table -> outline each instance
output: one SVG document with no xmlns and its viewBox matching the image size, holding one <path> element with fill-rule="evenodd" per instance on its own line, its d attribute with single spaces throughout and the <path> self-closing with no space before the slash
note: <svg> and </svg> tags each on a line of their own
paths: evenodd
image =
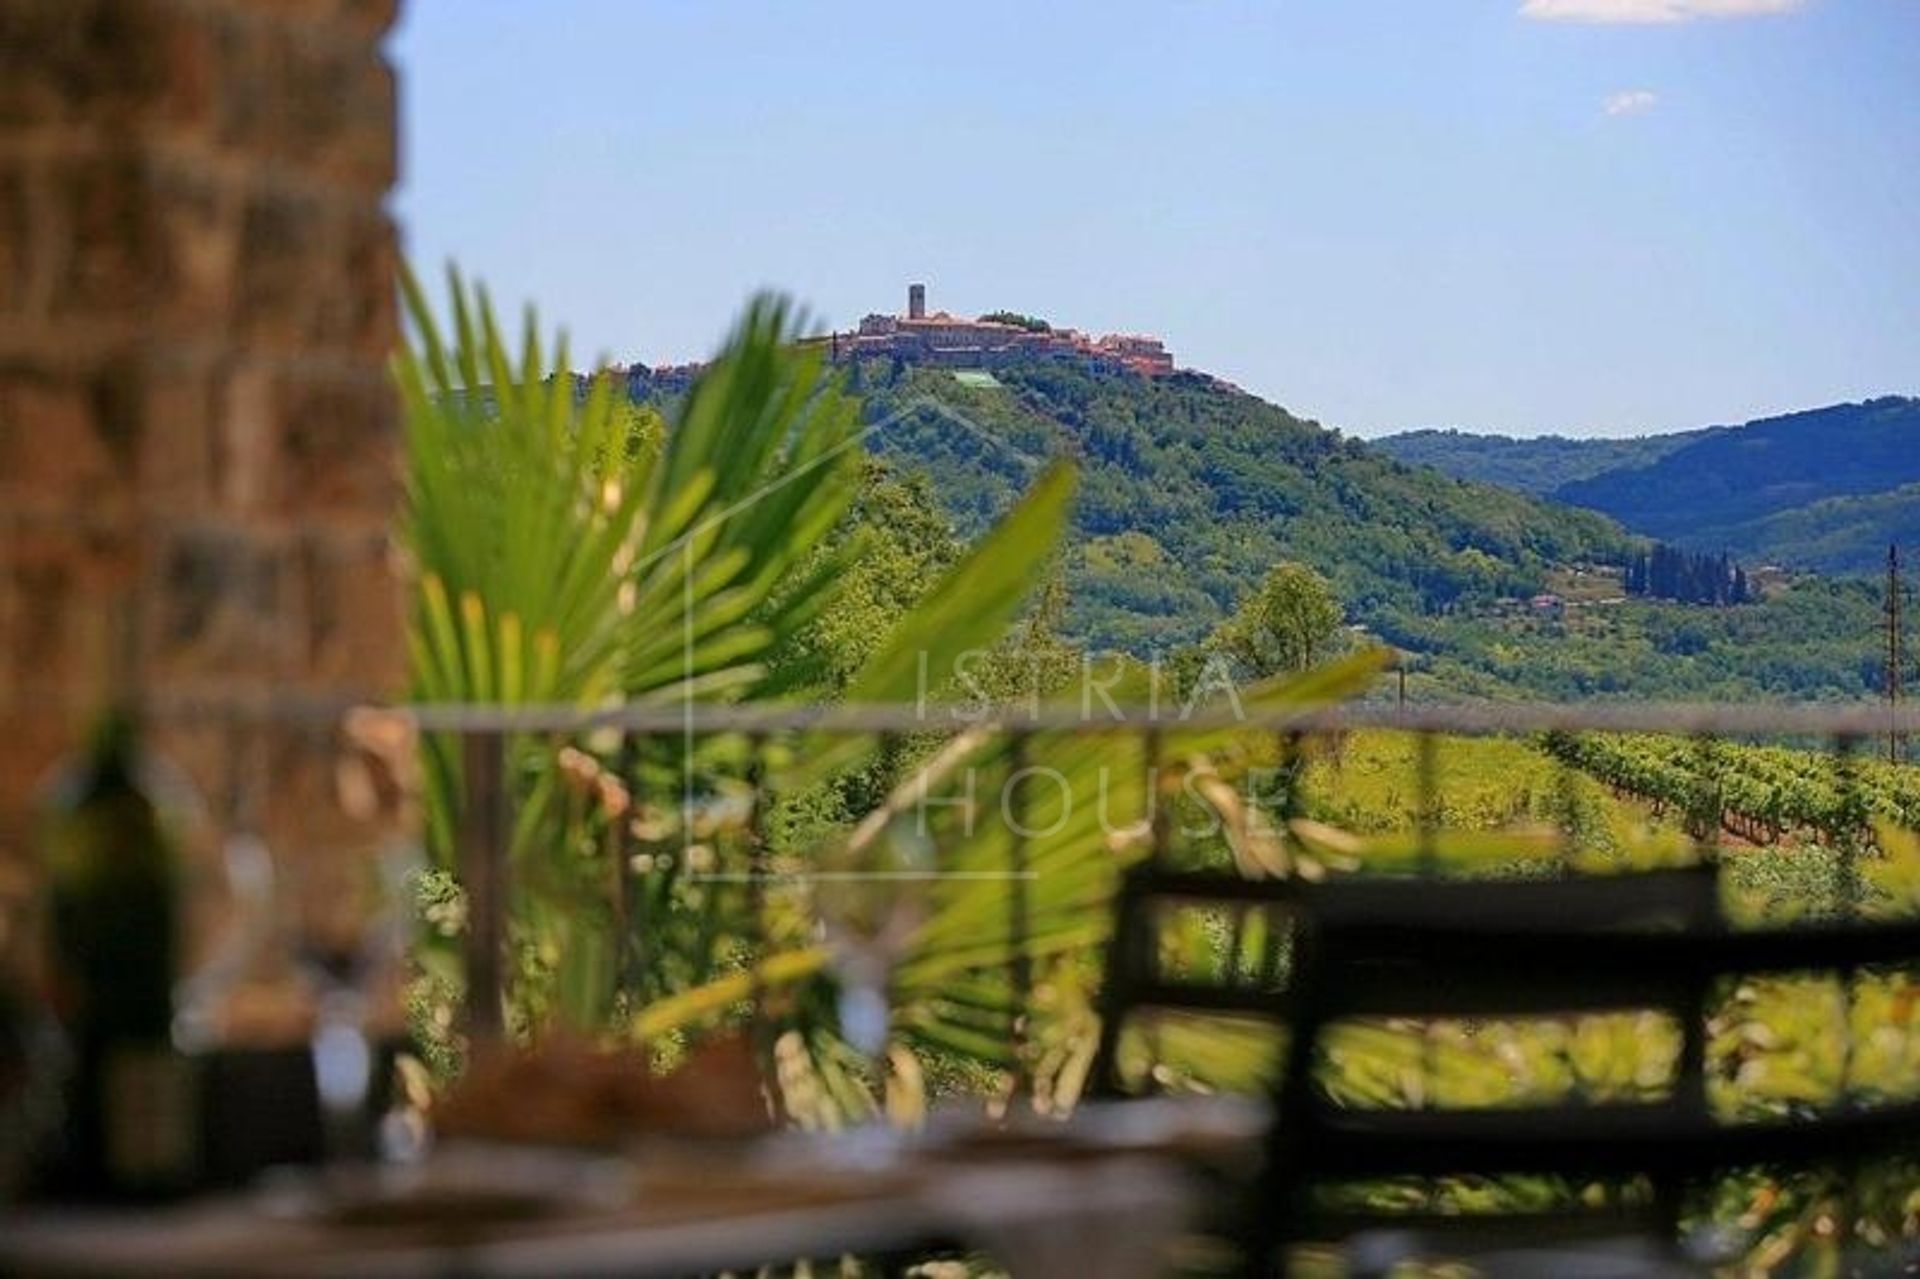
<svg viewBox="0 0 1920 1279">
<path fill-rule="evenodd" d="M 521 1221 L 448 1220 L 431 1224 L 351 1225 L 269 1215 L 257 1197 L 237 1196 L 154 1210 L 20 1208 L 0 1219 L 0 1273 L 15 1275 L 351 1276 L 355 1278 L 616 1276 L 649 1279 L 756 1267 L 801 1258 L 898 1254 L 936 1245 L 987 1252 L 1018 1279 L 1143 1279 L 1160 1271 L 1166 1248 L 1193 1219 L 1201 1193 L 1192 1160 L 1249 1146 L 1263 1119 L 1243 1107 L 1228 1124 L 1217 1106 L 1206 1123 L 1182 1122 L 1207 1112 L 1156 1101 L 1157 1111 L 1108 1109 L 1049 1134 L 1023 1130 L 1012 1140 L 928 1144 L 877 1168 L 845 1168 L 807 1159 L 805 1145 L 790 1145 L 772 1166 L 742 1161 L 644 1165 L 629 1203 Z"/>
</svg>

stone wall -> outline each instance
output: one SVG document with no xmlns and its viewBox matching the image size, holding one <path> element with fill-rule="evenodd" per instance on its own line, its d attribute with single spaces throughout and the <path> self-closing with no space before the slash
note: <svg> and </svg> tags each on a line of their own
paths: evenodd
<svg viewBox="0 0 1920 1279">
<path fill-rule="evenodd" d="M 103 702 L 115 651 L 131 650 L 140 681 L 161 710 L 190 701 L 233 708 L 294 699 L 386 698 L 398 691 L 404 655 L 391 525 L 398 497 L 396 409 L 384 369 L 396 332 L 394 231 L 381 206 L 395 167 L 394 83 L 380 46 L 398 0 L 0 0 L 0 865 L 21 865 L 32 788 Z M 163 744 L 218 808 L 242 765 L 258 769 L 277 856 L 317 856 L 379 835 L 336 811 L 331 732 L 282 726 L 259 734 L 170 719 Z"/>
</svg>

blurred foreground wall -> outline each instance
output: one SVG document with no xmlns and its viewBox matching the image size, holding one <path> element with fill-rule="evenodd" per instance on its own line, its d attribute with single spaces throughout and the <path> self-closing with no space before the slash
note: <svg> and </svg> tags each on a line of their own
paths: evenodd
<svg viewBox="0 0 1920 1279">
<path fill-rule="evenodd" d="M 0 867 L 18 884 L 31 788 L 102 703 L 116 650 L 130 651 L 141 682 L 162 704 L 188 697 L 230 707 L 292 697 L 392 697 L 403 674 L 401 616 L 391 529 L 398 498 L 396 411 L 384 368 L 395 334 L 395 233 L 381 206 L 395 170 L 395 85 L 380 48 L 397 0 L 0 0 Z M 374 841 L 378 823 L 346 818 L 335 799 L 332 733 L 284 728 L 261 734 L 203 723 L 166 729 L 166 748 L 218 809 L 250 766 L 262 778 L 264 819 L 277 857 L 329 855 Z"/>
</svg>

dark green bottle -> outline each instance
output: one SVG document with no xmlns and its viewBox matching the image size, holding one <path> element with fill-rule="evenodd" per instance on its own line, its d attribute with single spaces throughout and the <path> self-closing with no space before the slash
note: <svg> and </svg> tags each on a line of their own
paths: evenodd
<svg viewBox="0 0 1920 1279">
<path fill-rule="evenodd" d="M 164 814 L 141 780 L 137 718 L 123 709 L 105 717 L 84 757 L 54 784 L 44 829 L 54 987 L 73 1053 L 60 1184 L 69 1193 L 86 1197 L 149 1198 L 181 1193 L 192 1184 L 199 1142 L 191 1066 L 172 1043 L 173 995 L 180 946 L 179 865 Z"/>
</svg>

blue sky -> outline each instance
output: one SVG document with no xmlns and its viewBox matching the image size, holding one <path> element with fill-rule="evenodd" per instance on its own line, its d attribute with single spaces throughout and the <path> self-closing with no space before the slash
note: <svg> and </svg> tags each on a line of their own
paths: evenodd
<svg viewBox="0 0 1920 1279">
<path fill-rule="evenodd" d="M 1438 424 L 1514 433 L 1627 434 L 1719 422 L 1880 393 L 1920 393 L 1920 0 L 974 0 L 967 5 L 835 0 L 410 0 L 391 49 L 402 76 L 404 181 L 396 199 L 410 255 L 429 269 L 452 257 L 510 303 L 532 300 L 587 353 L 657 363 L 707 354 L 752 289 L 781 287 L 835 326 L 904 306 L 905 283 L 924 279 L 933 305 L 969 314 L 1007 306 L 1087 329 L 1156 331 L 1189 363 L 1353 434 Z"/>
</svg>

